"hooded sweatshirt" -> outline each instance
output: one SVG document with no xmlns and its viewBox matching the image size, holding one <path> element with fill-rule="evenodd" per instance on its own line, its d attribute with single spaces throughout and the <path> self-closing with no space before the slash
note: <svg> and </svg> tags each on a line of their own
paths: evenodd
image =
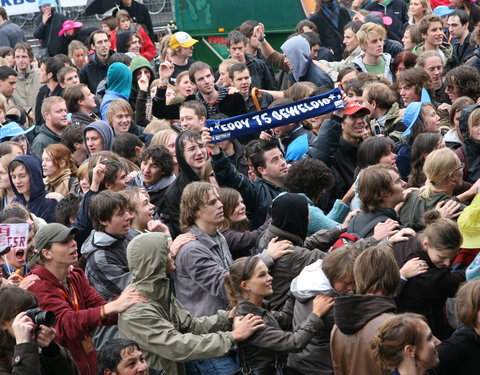
<svg viewBox="0 0 480 375">
<path fill-rule="evenodd" d="M 155 77 L 155 74 L 149 62 L 145 57 L 141 56 L 136 56 L 132 61 L 130 65 L 130 69 L 132 73 L 132 89 L 130 95 L 130 103 L 134 108 L 139 89 L 138 86 L 138 81 L 136 77 L 138 71 L 142 68 L 147 68 L 150 73 L 150 78 L 148 84 L 149 88 Z"/>
<path fill-rule="evenodd" d="M 234 343 L 233 336 L 228 332 L 223 332 L 231 329 L 231 324 L 224 311 L 209 317 L 193 318 L 173 296 L 170 287 L 170 280 L 166 275 L 168 247 L 164 234 L 152 232 L 136 236 L 129 244 L 127 250 L 127 258 L 129 267 L 133 277 L 132 283 L 135 290 L 147 298 L 149 302 L 133 305 L 120 315 L 118 325 L 121 336 L 134 340 L 139 344 L 147 362 L 151 367 L 164 370 L 169 375 L 185 375 L 185 368 L 182 362 L 215 358 L 225 356 L 231 349 Z"/>
<path fill-rule="evenodd" d="M 56 317 L 55 325 L 56 335 L 55 340 L 61 345 L 68 349 L 82 375 L 96 375 L 98 370 L 97 355 L 95 348 L 86 354 L 82 344 L 86 339 L 90 338 L 91 332 L 97 327 L 104 325 L 113 326 L 117 321 L 117 314 L 109 316 L 105 321 L 101 319 L 100 307 L 106 303 L 89 284 L 82 270 L 78 268 L 69 271 L 67 277 L 70 289 L 75 291 L 78 304 L 78 310 L 75 309 L 73 304 L 68 297 L 68 291 L 64 284 L 44 266 L 36 266 L 30 273 L 40 278 L 28 289 L 36 295 L 39 301 L 39 307 L 43 310 L 53 311 Z M 55 373 L 49 370 L 49 374 Z"/>
<path fill-rule="evenodd" d="M 334 85 L 332 80 L 326 72 L 314 64 L 310 56 L 310 46 L 307 40 L 302 35 L 298 35 L 287 40 L 281 47 L 282 50 L 288 59 L 290 63 L 292 71 L 294 82 L 304 81 L 308 81 L 313 83 L 320 87 L 324 85 L 332 88 L 333 90 Z"/>
<path fill-rule="evenodd" d="M 175 181 L 176 177 L 174 174 L 167 176 L 161 177 L 159 181 L 152 185 L 148 187 L 144 185 L 142 173 L 141 172 L 132 180 L 131 185 L 141 188 L 143 188 L 148 192 L 151 203 L 155 205 L 156 209 L 155 210 L 158 215 L 164 212 L 166 207 L 165 194 L 169 186 Z"/>
<path fill-rule="evenodd" d="M 335 373 L 346 375 L 384 375 L 385 373 L 371 355 L 370 342 L 379 327 L 395 310 L 395 303 L 393 298 L 380 295 L 352 295 L 354 296 L 340 297 L 336 298 L 334 311 L 335 325 L 332 331 L 330 343 L 333 363 Z"/>
<path fill-rule="evenodd" d="M 45 185 L 43 181 L 42 170 L 40 161 L 34 157 L 29 155 L 16 156 L 15 161 L 20 161 L 25 167 L 30 179 L 30 189 L 29 200 L 27 201 L 23 194 L 20 194 L 17 190 L 9 173 L 9 177 L 12 188 L 16 196 L 13 202 L 18 202 L 25 206 L 33 214 L 43 219 L 48 223 L 56 221 L 55 211 L 58 202 L 54 199 L 45 198 L 48 193 L 45 189 Z"/>
<path fill-rule="evenodd" d="M 456 153 L 460 160 L 464 165 L 464 179 L 468 182 L 475 183 L 480 176 L 480 142 L 474 140 L 470 138 L 468 128 L 468 119 L 474 109 L 479 108 L 480 106 L 476 105 L 472 105 L 462 110 L 459 122 L 459 127 L 464 140 L 464 145 L 457 149 Z"/>
<path fill-rule="evenodd" d="M 128 67 L 124 64 L 119 62 L 115 62 L 108 68 L 107 75 L 107 89 L 100 107 L 101 117 L 106 122 L 106 115 L 109 104 L 114 100 L 120 98 L 128 101 L 132 85 L 132 74 Z"/>
<path fill-rule="evenodd" d="M 334 323 L 333 308 L 321 317 L 322 323 L 321 328 L 317 330 L 311 341 L 302 352 L 294 353 L 290 353 L 287 366 L 294 368 L 302 374 L 323 375 L 333 375 L 333 369 L 330 350 L 330 336 Z M 329 281 L 325 275 L 322 268 L 323 260 L 320 259 L 315 262 L 305 267 L 299 275 L 292 281 L 290 290 L 295 298 L 293 325 L 294 329 L 300 325 L 308 316 L 312 312 L 313 298 L 318 295 L 322 294 L 336 297 L 340 296 L 332 287 Z"/>
<path fill-rule="evenodd" d="M 84 132 L 84 138 L 87 131 L 90 130 L 95 130 L 99 133 L 103 140 L 103 151 L 111 151 L 114 135 L 113 130 L 109 124 L 105 121 L 97 120 L 85 127 Z M 88 151 L 88 146 L 87 149 Z"/>
<path fill-rule="evenodd" d="M 186 185 L 192 182 L 201 180 L 193 170 L 186 162 L 180 147 L 181 143 L 186 132 L 183 132 L 177 137 L 175 146 L 178 164 L 181 171 L 176 179 L 169 187 L 165 194 L 166 212 L 168 216 L 168 225 L 173 238 L 177 236 L 181 233 L 179 221 L 181 196 Z"/>
<path fill-rule="evenodd" d="M 116 46 L 118 54 L 119 53 L 127 53 L 128 51 L 128 45 L 127 45 L 129 37 L 136 31 L 132 30 L 126 30 L 128 31 L 124 31 L 117 33 Z"/>
</svg>

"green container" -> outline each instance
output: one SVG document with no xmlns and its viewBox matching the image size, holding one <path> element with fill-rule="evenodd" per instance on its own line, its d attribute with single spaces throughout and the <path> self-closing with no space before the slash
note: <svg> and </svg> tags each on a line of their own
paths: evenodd
<svg viewBox="0 0 480 375">
<path fill-rule="evenodd" d="M 294 32 L 295 26 L 298 22 L 306 17 L 302 3 L 308 3 L 308 1 L 290 0 L 175 0 L 175 10 L 176 22 L 178 30 L 187 32 L 200 41 L 195 46 L 194 59 L 203 61 L 216 68 L 223 59 L 227 58 L 229 54 L 226 48 L 226 38 L 229 32 L 237 27 L 246 20 L 255 20 L 264 24 L 268 41 L 277 51 L 288 35 Z"/>
</svg>

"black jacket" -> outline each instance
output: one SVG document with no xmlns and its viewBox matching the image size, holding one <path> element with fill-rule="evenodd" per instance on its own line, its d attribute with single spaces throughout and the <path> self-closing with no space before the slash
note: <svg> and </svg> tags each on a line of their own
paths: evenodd
<svg viewBox="0 0 480 375">
<path fill-rule="evenodd" d="M 464 180 L 471 183 L 475 183 L 480 176 L 480 143 L 471 139 L 470 140 L 468 128 L 468 119 L 473 110 L 479 107 L 477 104 L 466 108 L 461 112 L 459 123 L 459 127 L 464 139 L 464 145 L 455 151 L 460 160 L 464 165 Z"/>
<path fill-rule="evenodd" d="M 38 375 L 42 374 L 61 375 L 79 375 L 80 373 L 70 354 L 66 349 L 59 345 L 54 340 L 48 347 L 40 349 L 36 342 L 28 342 L 14 345 L 13 357 L 8 359 L 4 358 L 0 359 L 0 375 L 21 374 L 25 374 Z"/>
<path fill-rule="evenodd" d="M 214 171 L 216 179 L 220 186 L 225 186 L 233 188 L 240 192 L 246 206 L 247 215 L 251 222 L 252 229 L 256 229 L 264 223 L 273 199 L 285 189 L 274 184 L 262 178 L 258 178 L 254 181 L 249 180 L 246 176 L 236 170 L 234 166 L 230 163 L 226 155 L 223 151 L 216 155 L 212 155 L 212 167 Z"/>
<path fill-rule="evenodd" d="M 43 23 L 42 18 L 42 13 L 40 13 L 35 17 L 34 22 L 34 30 L 33 37 L 41 40 L 41 47 L 47 49 L 47 56 L 54 56 L 63 52 L 62 39 L 58 36 L 58 32 L 62 29 L 62 24 L 67 20 L 66 16 L 61 13 L 57 13 L 53 7 L 52 10 L 52 15 L 49 19 L 46 24 Z"/>
<path fill-rule="evenodd" d="M 474 56 L 474 52 L 476 48 L 476 46 L 470 42 L 471 37 L 471 33 L 469 33 L 465 39 L 463 44 L 459 44 L 459 43 L 453 46 L 454 50 L 454 54 L 456 59 L 457 65 L 463 65 L 468 60 L 472 57 Z"/>
<path fill-rule="evenodd" d="M 184 189 L 189 183 L 201 180 L 187 163 L 184 158 L 180 148 L 184 133 L 182 133 L 177 137 L 175 146 L 177 159 L 181 172 L 172 184 L 168 188 L 164 194 L 165 210 L 168 217 L 164 219 L 168 222 L 169 229 L 173 239 L 181 233 L 179 218 L 180 216 L 180 201 Z"/>
<path fill-rule="evenodd" d="M 392 0 L 386 8 L 382 5 L 377 2 L 371 2 L 364 8 L 369 11 L 376 11 L 386 15 L 392 18 L 393 22 L 388 28 L 391 35 L 395 37 L 396 40 L 401 41 L 403 34 L 403 26 L 408 20 L 408 9 L 405 3 L 401 0 Z"/>
<path fill-rule="evenodd" d="M 414 237 L 406 241 L 393 245 L 393 250 L 398 264 L 400 268 L 409 260 L 413 258 L 418 257 L 426 262 L 429 268 L 427 272 L 409 279 L 396 299 L 397 305 L 397 309 L 401 312 L 414 312 L 425 316 L 433 334 L 438 338 L 442 340 L 449 337 L 452 333 L 452 329 L 445 321 L 443 310 L 447 298 L 454 297 L 461 283 L 465 281 L 465 270 L 463 269 L 452 271 L 451 267 L 445 268 L 437 268 L 432 262 L 426 251 L 423 251 L 422 246 L 417 238 Z"/>
<path fill-rule="evenodd" d="M 335 27 L 333 23 L 326 17 L 322 11 L 312 14 L 307 18 L 316 25 L 321 39 L 321 45 L 330 49 L 333 51 L 336 61 L 341 61 L 344 48 L 343 41 L 343 30 L 345 26 L 351 19 L 351 17 L 348 10 L 342 6 L 339 6 L 339 20 L 338 27 Z"/>
<path fill-rule="evenodd" d="M 81 82 L 87 85 L 92 93 L 96 93 L 99 82 L 106 78 L 108 68 L 107 63 L 103 63 L 99 61 L 96 54 L 92 54 L 89 58 L 89 62 L 80 69 L 79 73 L 79 77 Z M 110 57 L 113 53 L 113 51 L 110 51 Z"/>
<path fill-rule="evenodd" d="M 316 138 L 309 149 L 308 156 L 322 161 L 331 169 L 335 179 L 335 186 L 328 190 L 321 198 L 319 205 L 325 212 L 329 212 L 333 206 L 335 199 L 340 198 L 345 194 L 354 182 L 354 173 L 357 166 L 357 152 L 359 145 L 347 142 L 341 135 L 341 118 L 334 115 L 329 119 L 325 120 Z"/>
<path fill-rule="evenodd" d="M 451 337 L 441 342 L 437 349 L 440 362 L 438 366 L 430 371 L 429 374 L 434 375 L 461 374 L 464 375 L 477 375 L 480 368 L 480 337 L 473 329 L 462 327 L 455 331 Z"/>
<path fill-rule="evenodd" d="M 269 69 L 267 64 L 265 61 L 258 59 L 246 54 L 246 64 L 249 70 L 251 77 L 252 86 L 260 89 L 269 90 L 278 90 L 277 84 Z"/>
<path fill-rule="evenodd" d="M 47 85 L 43 85 L 39 90 L 36 100 L 35 109 L 35 124 L 38 126 L 42 125 L 46 122 L 41 111 L 42 104 L 44 99 L 51 96 L 62 96 L 63 92 L 63 88 L 62 88 L 59 83 L 51 93 Z"/>
</svg>

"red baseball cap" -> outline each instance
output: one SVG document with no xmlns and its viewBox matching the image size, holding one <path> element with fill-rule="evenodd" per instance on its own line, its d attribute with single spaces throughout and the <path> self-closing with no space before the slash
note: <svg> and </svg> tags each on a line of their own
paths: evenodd
<svg viewBox="0 0 480 375">
<path fill-rule="evenodd" d="M 344 110 L 344 115 L 353 115 L 360 111 L 363 111 L 365 115 L 366 115 L 370 114 L 370 110 L 367 108 L 361 105 L 357 102 L 356 101 L 352 101 L 348 103 Z"/>
</svg>

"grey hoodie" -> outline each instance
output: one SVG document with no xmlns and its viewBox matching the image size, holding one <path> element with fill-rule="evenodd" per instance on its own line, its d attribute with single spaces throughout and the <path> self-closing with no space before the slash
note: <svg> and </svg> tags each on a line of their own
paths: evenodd
<svg viewBox="0 0 480 375">
<path fill-rule="evenodd" d="M 295 82 L 304 81 L 308 81 L 320 86 L 324 85 L 333 88 L 334 86 L 333 82 L 328 74 L 316 65 L 313 62 L 310 56 L 310 46 L 307 40 L 302 35 L 298 35 L 287 40 L 281 47 L 282 50 L 288 59 L 291 66 L 293 77 Z"/>
<path fill-rule="evenodd" d="M 97 120 L 86 126 L 84 130 L 84 138 L 87 130 L 95 130 L 99 133 L 103 140 L 103 151 L 111 151 L 114 135 L 114 133 L 110 125 L 106 122 L 101 120 Z"/>
</svg>

